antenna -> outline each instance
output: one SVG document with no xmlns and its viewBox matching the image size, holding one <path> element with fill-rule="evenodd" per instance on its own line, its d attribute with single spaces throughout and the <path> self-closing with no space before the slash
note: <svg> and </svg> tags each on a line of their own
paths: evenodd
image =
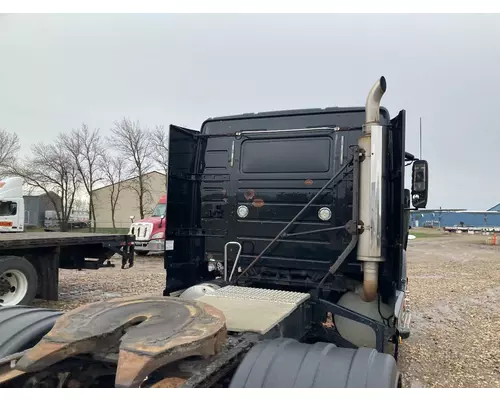
<svg viewBox="0 0 500 400">
<path fill-rule="evenodd" d="M 422 159 L 422 119 L 420 116 L 420 153 L 419 158 Z"/>
</svg>

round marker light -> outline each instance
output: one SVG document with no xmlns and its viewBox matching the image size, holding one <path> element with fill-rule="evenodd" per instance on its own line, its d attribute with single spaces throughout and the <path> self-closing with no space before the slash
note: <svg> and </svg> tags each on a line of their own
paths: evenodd
<svg viewBox="0 0 500 400">
<path fill-rule="evenodd" d="M 238 217 L 242 218 L 246 218 L 248 215 L 249 211 L 247 206 L 242 205 L 238 207 L 237 212 Z"/>
<path fill-rule="evenodd" d="M 331 219 L 332 214 L 330 209 L 326 207 L 322 207 L 318 212 L 318 217 L 323 221 L 327 221 Z"/>
</svg>

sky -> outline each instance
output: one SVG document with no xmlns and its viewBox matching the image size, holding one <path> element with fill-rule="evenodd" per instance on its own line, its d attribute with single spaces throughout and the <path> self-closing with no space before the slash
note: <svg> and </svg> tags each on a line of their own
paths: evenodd
<svg viewBox="0 0 500 400">
<path fill-rule="evenodd" d="M 40 141 L 49 143 L 61 132 L 66 132 L 85 123 L 106 135 L 115 120 L 128 117 L 148 126 L 176 124 L 197 130 L 207 117 L 273 110 L 338 106 L 363 106 L 369 89 L 382 74 L 387 78 L 387 92 L 381 103 L 395 117 L 401 108 L 407 111 L 407 150 L 419 156 L 419 117 L 423 128 L 422 157 L 429 162 L 429 207 L 487 209 L 500 202 L 499 168 L 496 157 L 500 149 L 499 109 L 500 105 L 500 15 L 383 15 L 343 15 L 213 14 L 209 15 L 127 14 L 5 14 L 0 16 L 0 127 L 21 136 L 22 155 L 28 154 L 31 145 Z"/>
</svg>

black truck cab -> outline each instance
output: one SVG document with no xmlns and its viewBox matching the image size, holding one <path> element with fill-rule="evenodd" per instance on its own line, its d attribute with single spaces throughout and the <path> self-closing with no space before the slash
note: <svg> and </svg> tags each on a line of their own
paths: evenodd
<svg viewBox="0 0 500 400">
<path fill-rule="evenodd" d="M 164 295 L 178 295 L 189 288 L 207 284 L 217 287 L 228 285 L 311 293 L 314 298 L 331 303 L 393 329 L 386 329 L 385 335 L 396 341 L 409 335 L 409 315 L 405 317 L 406 267 L 405 253 L 408 232 L 409 190 L 405 189 L 405 161 L 414 162 L 412 189 L 413 203 L 424 208 L 427 201 L 427 162 L 418 160 L 405 151 L 405 110 L 401 111 L 393 118 L 379 104 L 385 89 L 385 79 L 381 78 L 370 92 L 365 108 L 328 108 L 255 113 L 207 119 L 198 131 L 170 125 L 169 169 L 165 264 L 167 279 Z M 373 340 L 353 340 L 357 346 L 371 344 L 380 349 L 385 338 L 376 343 L 374 333 Z M 333 317 L 340 331 L 343 316 Z M 354 325 L 343 332 L 357 330 Z M 354 318 L 360 324 L 368 321 Z"/>
<path fill-rule="evenodd" d="M 352 220 L 353 196 L 359 196 L 353 185 L 353 166 L 349 164 L 360 137 L 365 116 L 365 108 L 327 108 L 250 114 L 210 119 L 204 122 L 200 133 L 175 126 L 170 128 L 170 167 L 168 193 L 167 239 L 175 242 L 173 250 L 166 252 L 167 294 L 221 276 L 225 244 L 233 242 L 241 243 L 241 251 L 237 267 L 240 272 L 262 251 L 335 174 L 345 167 L 337 180 L 324 190 L 282 237 L 278 238 L 274 244 L 239 282 L 246 285 L 307 291 L 316 287 L 330 267 L 346 248 L 352 238 L 345 226 Z M 387 222 L 384 238 L 386 261 L 381 272 L 381 292 L 388 298 L 401 286 L 402 253 L 407 229 L 404 212 L 405 112 L 401 111 L 392 121 L 387 110 L 381 109 L 381 121 L 387 128 L 388 143 L 386 180 L 388 193 L 384 206 L 391 217 Z M 350 280 L 360 279 L 360 265 L 353 250 L 337 270 L 345 279 L 330 279 L 324 287 L 329 291 L 347 290 Z M 228 265 L 233 266 L 240 246 L 227 247 Z"/>
</svg>

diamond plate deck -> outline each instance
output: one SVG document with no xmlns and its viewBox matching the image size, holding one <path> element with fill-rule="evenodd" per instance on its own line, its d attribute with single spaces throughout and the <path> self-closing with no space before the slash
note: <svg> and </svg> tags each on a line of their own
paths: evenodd
<svg viewBox="0 0 500 400">
<path fill-rule="evenodd" d="M 308 293 L 304 293 L 276 290 L 231 286 L 227 286 L 216 291 L 198 298 L 197 301 L 211 305 L 222 311 L 226 319 L 227 330 L 235 332 L 252 332 L 260 334 L 265 334 L 271 330 L 274 326 L 282 321 L 294 311 L 303 303 L 311 297 Z"/>
</svg>

